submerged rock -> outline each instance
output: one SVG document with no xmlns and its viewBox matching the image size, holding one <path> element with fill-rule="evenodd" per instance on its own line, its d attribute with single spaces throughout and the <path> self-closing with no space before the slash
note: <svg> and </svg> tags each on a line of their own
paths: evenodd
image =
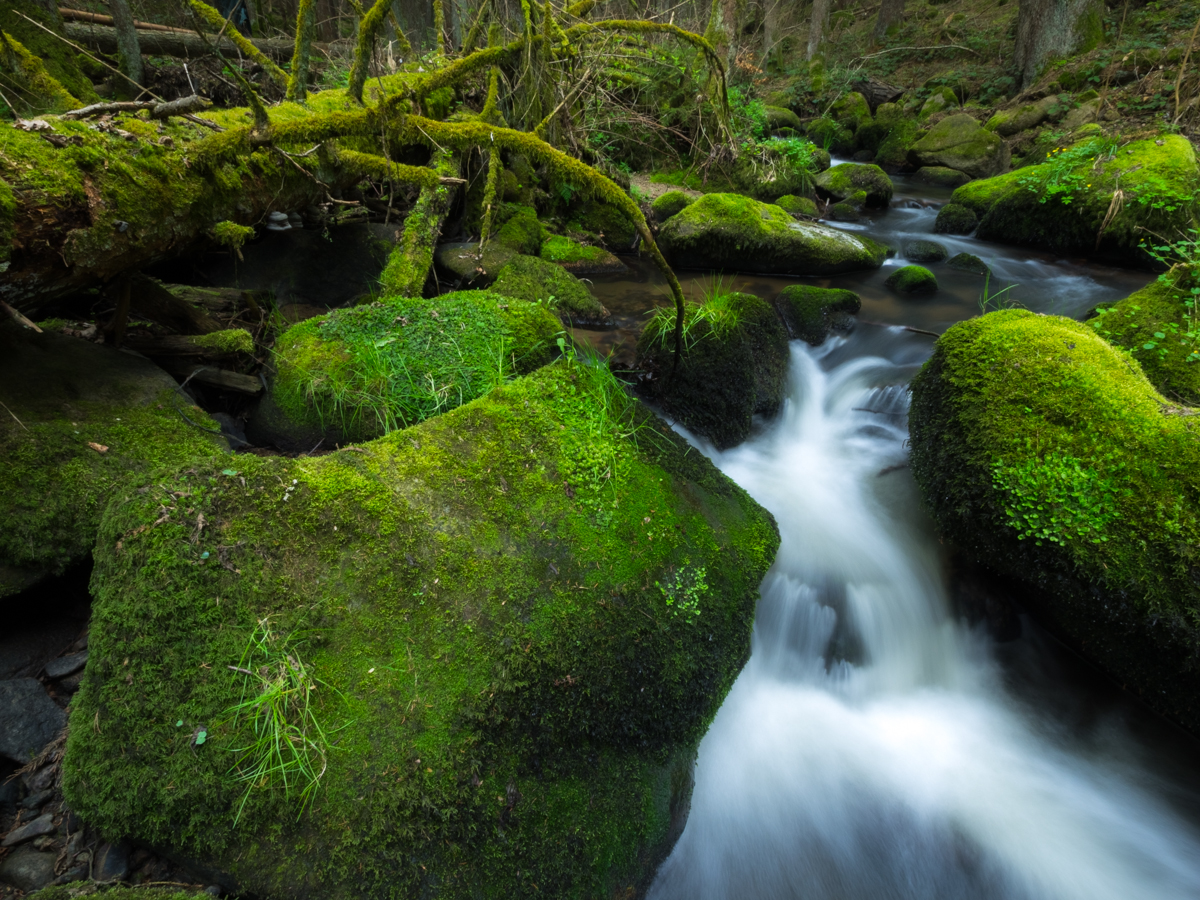
<svg viewBox="0 0 1200 900">
<path fill-rule="evenodd" d="M 947 267 L 956 269 L 978 275 L 985 276 L 990 273 L 990 269 L 984 261 L 977 256 L 968 253 L 962 252 L 949 259 L 946 263 Z"/>
<path fill-rule="evenodd" d="M 213 879 L 261 897 L 459 897 L 477 894 L 571 896 L 621 896 L 648 882 L 684 825 L 696 745 L 748 655 L 758 587 L 779 543 L 773 520 L 749 496 L 624 393 L 605 368 L 563 361 L 414 427 L 351 450 L 301 459 L 245 457 L 238 479 L 203 466 L 161 478 L 211 524 L 197 540 L 193 520 L 157 521 L 158 497 L 134 492 L 109 507 L 97 553 L 89 658 L 63 768 L 66 800 L 92 827 L 193 860 Z M 311 795 L 297 770 L 287 792 L 277 776 L 259 781 L 252 711 L 231 712 L 243 700 L 260 697 L 279 681 L 303 693 L 308 711 L 284 703 L 284 719 L 309 737 L 296 752 L 322 778 Z"/>
<path fill-rule="evenodd" d="M 710 440 L 720 450 L 743 442 L 750 434 L 754 415 L 772 416 L 781 408 L 784 398 L 788 353 L 788 334 L 772 306 L 754 295 L 735 293 L 722 295 L 687 310 L 682 354 L 676 369 L 673 356 L 674 312 L 664 309 L 644 329 L 637 348 L 639 366 L 654 376 L 649 385 L 651 396 L 669 414 L 692 431 Z"/>
<path fill-rule="evenodd" d="M 851 198 L 860 192 L 865 193 L 864 202 L 866 206 L 881 208 L 887 207 L 893 195 L 893 185 L 887 175 L 876 165 L 852 163 L 841 163 L 814 177 L 814 183 L 820 196 L 829 198 L 835 201 L 842 201 Z"/>
<path fill-rule="evenodd" d="M 652 207 L 655 217 L 659 223 L 664 222 L 694 202 L 694 198 L 680 191 L 667 191 L 653 201 Z"/>
<path fill-rule="evenodd" d="M 980 564 L 1031 585 L 1021 600 L 1045 625 L 1153 708 L 1192 731 L 1200 733 L 1200 675 L 1194 663 L 1200 642 L 1200 587 L 1195 577 L 1200 539 L 1200 516 L 1193 498 L 1200 492 L 1200 450 L 1189 413 L 1159 395 L 1127 355 L 1104 342 L 1088 324 L 1011 309 L 953 325 L 938 341 L 932 357 L 913 383 L 910 415 L 913 472 L 944 539 Z"/>
<path fill-rule="evenodd" d="M 852 316 L 858 313 L 861 307 L 861 301 L 858 295 L 848 290 L 823 288 L 799 284 L 786 286 L 776 299 L 775 306 L 788 331 L 790 337 L 802 339 L 813 346 L 821 344 L 831 330 L 847 330 L 853 322 Z"/>
<path fill-rule="evenodd" d="M 708 194 L 667 221 L 660 230 L 659 245 L 669 262 L 680 267 L 710 269 L 717 268 L 771 274 L 819 275 L 879 267 L 887 255 L 887 248 L 870 239 L 818 224 L 797 221 L 783 209 L 734 194 Z"/>
<path fill-rule="evenodd" d="M 193 460 L 223 459 L 229 451 L 217 425 L 195 406 L 172 378 L 145 358 L 60 334 L 31 332 L 4 316 L 0 324 L 0 455 L 5 462 L 0 468 L 0 599 L 90 558 L 101 513 L 113 494 L 160 466 L 179 466 Z"/>
<path fill-rule="evenodd" d="M 582 326 L 601 326 L 610 322 L 610 313 L 592 294 L 584 283 L 558 265 L 536 257 L 518 256 L 506 265 L 491 288 L 492 293 L 533 303 L 542 303 L 555 312 L 567 323 Z"/>
<path fill-rule="evenodd" d="M 999 136 L 982 128 L 974 118 L 965 114 L 957 114 L 943 119 L 931 128 L 926 135 L 914 143 L 908 153 L 909 162 L 916 166 L 938 166 L 959 170 L 974 178 L 986 178 L 1000 173 L 1008 167 L 1010 159 L 1007 147 Z"/>
<path fill-rule="evenodd" d="M 1169 235 L 1184 234 L 1191 226 L 1200 179 L 1194 148 L 1182 135 L 1164 134 L 1155 139 L 1138 140 L 1119 147 L 1114 140 L 1094 136 L 1069 147 L 1046 162 L 958 188 L 952 197 L 954 204 L 970 208 L 980 220 L 977 236 L 981 239 L 1030 246 L 1055 252 L 1085 255 L 1100 254 L 1125 261 L 1147 264 L 1150 260 L 1141 245 L 1147 234 Z M 1117 189 L 1122 193 L 1110 218 Z"/>
<path fill-rule="evenodd" d="M 311 451 L 320 440 L 330 444 L 371 439 L 392 430 L 405 428 L 476 398 L 510 376 L 530 371 L 552 360 L 560 325 L 547 306 L 483 291 L 464 291 L 426 299 L 393 298 L 307 320 L 288 329 L 276 342 L 276 378 L 251 422 L 250 433 L 254 440 L 289 450 Z"/>
<path fill-rule="evenodd" d="M 938 289 L 937 280 L 933 273 L 925 267 L 917 265 L 907 265 L 896 270 L 886 279 L 885 284 L 890 288 L 900 293 L 912 294 L 935 293 Z"/>
<path fill-rule="evenodd" d="M 978 226 L 978 219 L 973 209 L 962 204 L 951 202 L 941 207 L 935 220 L 934 231 L 943 234 L 966 235 L 974 231 Z"/>
<path fill-rule="evenodd" d="M 948 252 L 944 245 L 930 240 L 915 240 L 904 244 L 904 256 L 910 261 L 916 263 L 933 263 L 945 261 L 948 256 Z"/>
</svg>

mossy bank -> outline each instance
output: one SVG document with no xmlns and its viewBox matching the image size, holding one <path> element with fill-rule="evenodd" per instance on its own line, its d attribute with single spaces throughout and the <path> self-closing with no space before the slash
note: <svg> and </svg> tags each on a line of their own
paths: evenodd
<svg viewBox="0 0 1200 900">
<path fill-rule="evenodd" d="M 567 359 L 450 412 L 360 447 L 310 459 L 240 457 L 236 471 L 197 465 L 115 496 L 97 542 L 89 662 L 73 711 L 63 788 L 74 809 L 106 835 L 130 837 L 227 872 L 240 889 L 264 898 L 607 897 L 639 892 L 683 825 L 695 746 L 746 659 L 759 584 L 777 549 L 778 533 L 769 514 L 627 395 L 604 369 Z M 290 799 L 278 783 L 238 780 L 253 733 L 247 715 L 235 720 L 230 708 L 260 689 L 262 665 L 302 660 L 314 714 L 325 728 L 318 761 L 328 767 L 306 810 L 293 781 Z M 252 636 L 267 632 L 268 654 L 244 656 Z"/>
<path fill-rule="evenodd" d="M 1200 570 L 1200 444 L 1196 421 L 1160 396 L 1130 358 L 1101 339 L 1089 325 L 1016 310 L 994 313 L 956 325 L 938 340 L 934 353 L 914 382 L 910 417 L 913 471 L 943 536 L 977 562 L 1032 586 L 1024 601 L 1052 629 L 1155 709 L 1200 734 L 1200 589 L 1196 575 Z"/>
</svg>

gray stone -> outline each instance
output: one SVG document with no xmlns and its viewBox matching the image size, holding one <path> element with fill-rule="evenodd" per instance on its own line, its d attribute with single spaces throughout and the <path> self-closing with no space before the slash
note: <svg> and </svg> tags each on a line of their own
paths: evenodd
<svg viewBox="0 0 1200 900">
<path fill-rule="evenodd" d="M 484 288 L 494 281 L 502 268 L 519 253 L 511 248 L 494 242 L 489 243 L 480 257 L 478 242 L 452 242 L 438 245 L 435 251 L 434 260 L 437 277 L 452 287 Z"/>
<path fill-rule="evenodd" d="M 55 792 L 51 789 L 46 789 L 33 794 L 26 798 L 19 804 L 22 809 L 38 809 L 53 798 Z"/>
<path fill-rule="evenodd" d="M 965 173 L 973 178 L 987 178 L 1007 170 L 1010 160 L 1010 151 L 1000 136 L 981 127 L 975 119 L 965 114 L 957 114 L 944 119 L 932 127 L 928 133 L 914 144 L 908 152 L 909 163 L 920 167 L 931 166 L 951 168 Z"/>
<path fill-rule="evenodd" d="M 40 683 L 30 677 L 0 682 L 0 755 L 22 764 L 29 762 L 49 743 L 55 738 L 66 724 L 66 714 L 48 696 Z"/>
<path fill-rule="evenodd" d="M 72 674 L 83 668 L 87 660 L 87 650 L 69 654 L 53 660 L 46 664 L 45 671 L 48 678 L 55 680 Z"/>
<path fill-rule="evenodd" d="M 942 244 L 929 240 L 915 240 L 904 244 L 904 255 L 910 261 L 916 263 L 923 263 L 940 262 L 946 260 L 948 256 L 948 251 Z"/>
<path fill-rule="evenodd" d="M 93 879 L 98 882 L 107 882 L 124 880 L 129 875 L 129 846 L 124 840 L 113 844 L 105 843 L 97 850 L 93 872 Z"/>
<path fill-rule="evenodd" d="M 56 854 L 52 852 L 40 852 L 28 847 L 21 847 L 10 854 L 0 866 L 0 881 L 10 884 L 27 893 L 38 890 L 47 885 L 53 880 Z"/>
<path fill-rule="evenodd" d="M 12 830 L 0 843 L 0 847 L 11 847 L 40 836 L 50 834 L 56 830 L 52 814 L 46 813 Z"/>
<path fill-rule="evenodd" d="M 950 259 L 946 264 L 948 267 L 968 272 L 974 274 L 984 276 L 988 275 L 990 271 L 989 267 L 977 256 L 965 252 L 958 254 Z"/>
</svg>

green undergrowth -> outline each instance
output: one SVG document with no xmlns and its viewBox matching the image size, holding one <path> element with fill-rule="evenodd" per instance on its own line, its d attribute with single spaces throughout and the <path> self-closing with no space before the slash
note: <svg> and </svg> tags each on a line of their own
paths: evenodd
<svg viewBox="0 0 1200 900">
<path fill-rule="evenodd" d="M 1200 624 L 1200 591 L 1192 575 L 1199 560 L 1200 521 L 1195 500 L 1200 493 L 1200 450 L 1194 418 L 1167 403 L 1128 356 L 1108 344 L 1087 325 L 1017 310 L 997 312 L 956 325 L 939 340 L 934 355 L 913 384 L 913 471 L 944 534 L 1004 571 L 1045 584 L 1057 572 L 1119 593 L 1144 614 L 1163 614 Z"/>
<path fill-rule="evenodd" d="M 116 491 L 97 543 L 90 658 L 75 701 L 63 785 L 72 808 L 101 832 L 168 847 L 233 874 L 243 889 L 264 897 L 594 897 L 620 895 L 648 873 L 686 806 L 693 750 L 747 656 L 757 591 L 779 541 L 771 516 L 626 394 L 605 367 L 570 357 L 436 418 L 353 449 L 302 459 L 239 457 L 236 469 L 200 465 L 160 478 L 153 489 Z M 270 780 L 250 794 L 234 826 L 245 785 L 230 766 L 254 735 L 249 721 L 228 716 L 247 679 L 236 667 L 260 622 L 268 618 L 277 634 L 303 633 L 302 662 L 313 680 L 312 712 L 328 736 L 327 769 L 299 822 L 297 797 Z"/>
<path fill-rule="evenodd" d="M 567 237 L 559 235 L 552 235 L 541 245 L 540 254 L 541 258 L 555 263 L 591 262 L 602 260 L 609 255 L 602 247 L 584 245 Z"/>
<path fill-rule="evenodd" d="M 47 887 L 32 893 L 24 895 L 30 900 L 76 900 L 83 897 L 90 897 L 99 900 L 203 900 L 204 892 L 197 887 L 187 891 L 177 886 L 162 887 L 149 885 L 127 886 L 114 885 L 110 886 L 101 885 L 88 881 L 82 881 Z"/>
<path fill-rule="evenodd" d="M 292 421 L 334 429 L 345 439 L 358 440 L 401 429 L 470 401 L 513 377 L 549 362 L 555 351 L 555 335 L 562 329 L 546 306 L 485 292 L 465 291 L 427 299 L 391 298 L 305 320 L 289 329 L 276 342 L 277 377 L 273 387 L 274 400 Z"/>
</svg>

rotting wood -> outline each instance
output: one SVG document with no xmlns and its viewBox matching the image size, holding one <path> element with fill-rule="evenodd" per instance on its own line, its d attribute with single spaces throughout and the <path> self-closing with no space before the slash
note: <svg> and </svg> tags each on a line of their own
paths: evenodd
<svg viewBox="0 0 1200 900">
<path fill-rule="evenodd" d="M 170 357 L 174 358 L 185 357 L 208 359 L 220 359 L 235 356 L 237 351 L 229 352 L 196 342 L 196 336 L 182 335 L 163 335 L 159 336 L 132 331 L 126 335 L 124 346 L 150 358 Z"/>
<path fill-rule="evenodd" d="M 189 58 L 211 56 L 209 45 L 195 33 L 165 32 L 151 31 L 138 34 L 143 55 Z M 117 50 L 116 29 L 106 26 L 69 22 L 64 25 L 64 33 L 69 38 L 105 53 L 115 54 Z M 270 57 L 279 60 L 288 60 L 293 49 L 292 42 L 281 39 L 265 38 L 250 41 L 258 50 Z M 229 37 L 221 37 L 220 50 L 236 57 L 239 52 L 236 45 Z M 312 51 L 328 55 L 331 51 L 331 45 L 313 42 Z"/>
<path fill-rule="evenodd" d="M 170 374 L 177 378 L 183 378 L 218 388 L 254 396 L 262 393 L 263 385 L 259 378 L 209 366 L 197 366 L 193 363 L 173 362 L 169 360 L 161 360 L 157 363 Z"/>
<path fill-rule="evenodd" d="M 131 309 L 144 318 L 184 335 L 202 335 L 220 330 L 224 327 L 205 312 L 196 308 L 185 299 L 153 279 L 140 274 L 134 276 L 132 283 Z"/>
<path fill-rule="evenodd" d="M 104 102 L 94 104 L 64 113 L 60 118 L 74 120 L 107 114 L 148 110 L 152 119 L 164 119 L 174 116 L 184 117 L 212 106 L 211 101 L 194 94 L 172 101 L 126 101 Z"/>
<path fill-rule="evenodd" d="M 65 21 L 76 21 L 107 26 L 115 27 L 114 18 L 110 16 L 64 7 L 59 7 L 59 13 Z M 142 21 L 134 19 L 133 24 L 139 30 L 145 30 L 189 34 L 191 30 Z"/>
</svg>

